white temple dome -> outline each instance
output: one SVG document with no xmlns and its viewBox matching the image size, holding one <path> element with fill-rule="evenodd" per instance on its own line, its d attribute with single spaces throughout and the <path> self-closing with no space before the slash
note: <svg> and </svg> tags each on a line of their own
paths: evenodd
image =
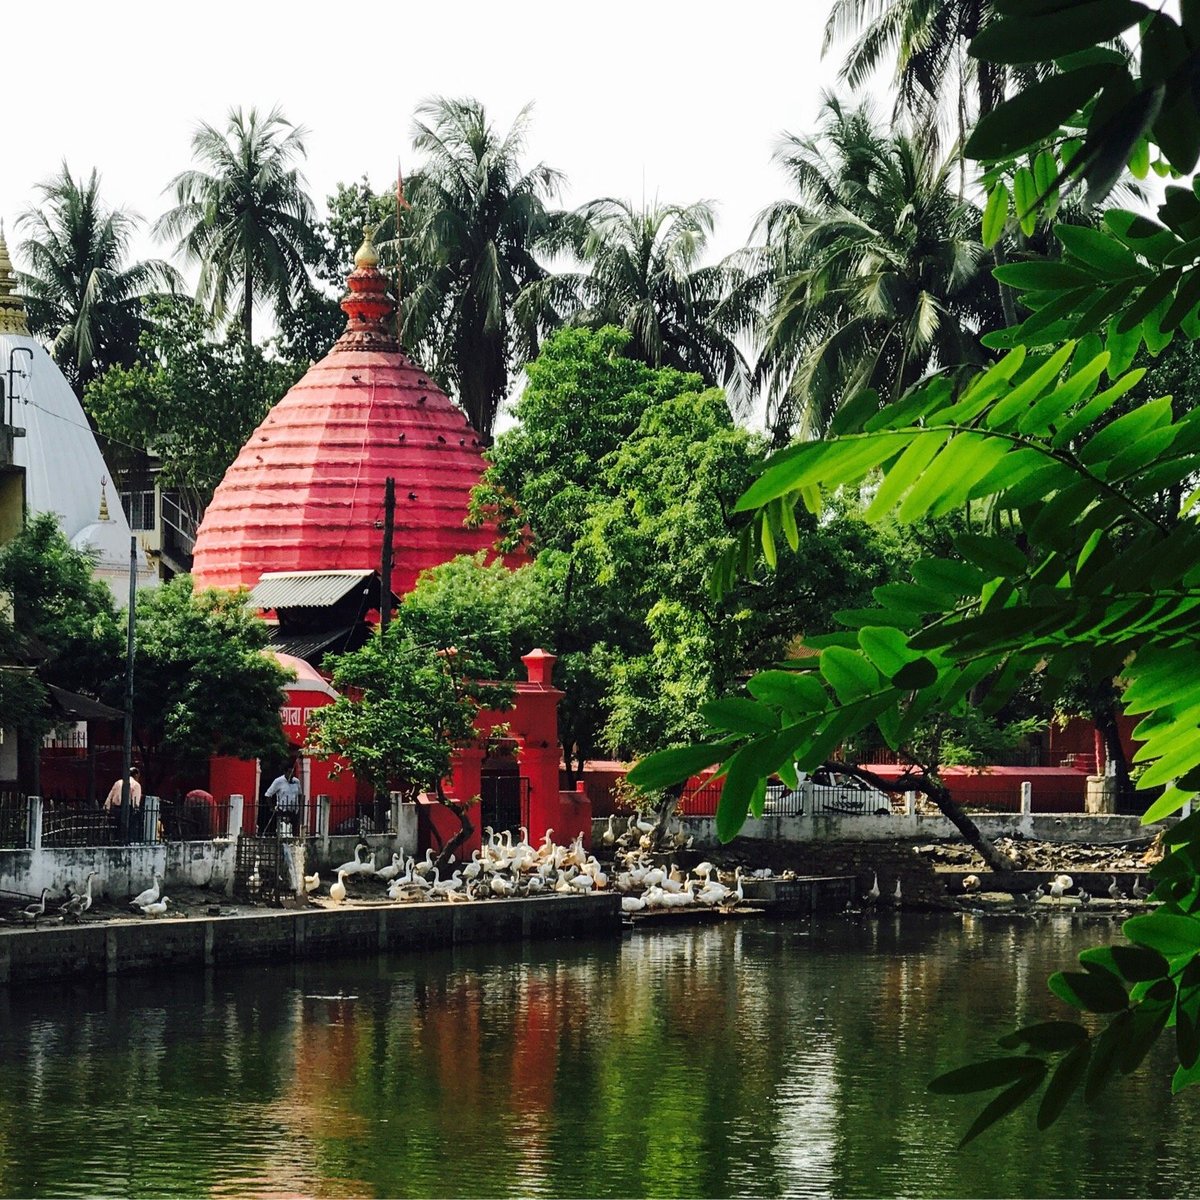
<svg viewBox="0 0 1200 1200">
<path fill-rule="evenodd" d="M 127 605 L 131 528 L 116 497 L 110 512 L 101 512 L 102 489 L 112 478 L 81 405 L 67 381 L 41 344 L 28 333 L 22 301 L 15 293 L 11 262 L 0 232 L 0 379 L 12 368 L 12 397 L 6 397 L 3 418 L 26 432 L 14 441 L 14 463 L 25 469 L 26 514 L 54 513 L 66 538 L 78 549 L 90 548 L 97 557 L 95 576 L 105 581 L 119 606 Z M 138 587 L 154 586 L 158 581 L 142 547 L 138 548 Z"/>
</svg>

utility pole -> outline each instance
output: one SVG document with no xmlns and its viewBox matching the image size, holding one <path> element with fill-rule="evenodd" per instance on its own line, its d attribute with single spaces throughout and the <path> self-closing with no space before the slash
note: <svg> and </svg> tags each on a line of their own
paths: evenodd
<svg viewBox="0 0 1200 1200">
<path fill-rule="evenodd" d="M 385 481 L 384 524 L 381 570 L 380 628 L 382 633 L 386 633 L 389 624 L 391 603 L 395 506 L 395 479 L 389 476 Z"/>
<path fill-rule="evenodd" d="M 128 843 L 131 819 L 131 776 L 132 762 L 134 650 L 135 644 L 135 611 L 137 572 L 137 539 L 131 535 L 130 544 L 129 589 L 127 623 L 126 681 L 124 715 L 123 762 L 120 826 L 122 841 Z"/>
</svg>

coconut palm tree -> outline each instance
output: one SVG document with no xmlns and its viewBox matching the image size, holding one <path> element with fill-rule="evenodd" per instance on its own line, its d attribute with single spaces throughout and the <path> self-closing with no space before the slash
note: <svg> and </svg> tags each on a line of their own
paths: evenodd
<svg viewBox="0 0 1200 1200">
<path fill-rule="evenodd" d="M 628 352 L 653 367 L 669 366 L 701 374 L 712 386 L 726 386 L 735 402 L 745 397 L 749 371 L 734 338 L 753 324 L 753 311 L 744 301 L 741 272 L 731 261 L 705 266 L 700 265 L 714 222 L 712 206 L 704 201 L 685 206 L 652 203 L 638 208 L 623 200 L 600 199 L 579 210 L 575 232 L 575 253 L 589 273 L 573 277 L 579 305 L 570 320 L 597 328 L 606 325 L 624 326 L 633 336 Z"/>
<path fill-rule="evenodd" d="M 855 36 L 841 68 L 841 77 L 852 90 L 862 90 L 878 67 L 888 61 L 895 62 L 895 116 L 911 118 L 911 126 L 939 136 L 952 130 L 959 147 L 976 120 L 996 108 L 1013 87 L 1024 87 L 1045 73 L 1045 67 L 1034 64 L 1015 66 L 972 59 L 967 51 L 969 43 L 991 19 L 996 8 L 994 0 L 834 0 L 824 34 L 823 53 L 836 42 Z"/>
<path fill-rule="evenodd" d="M 554 253 L 566 243 L 567 217 L 547 207 L 561 185 L 560 173 L 541 162 L 526 170 L 522 164 L 530 107 L 521 110 L 508 133 L 497 132 L 478 100 L 433 98 L 418 107 L 413 146 L 427 158 L 409 183 L 408 199 L 412 207 L 403 224 L 406 267 L 402 335 L 431 371 L 447 384 L 482 437 L 489 440 L 499 406 L 509 387 L 510 373 L 536 354 L 541 333 L 560 319 L 546 297 L 515 312 L 516 297 L 527 287 L 548 277 L 538 255 Z"/>
<path fill-rule="evenodd" d="M 80 397 L 88 382 L 111 364 L 131 365 L 137 354 L 140 335 L 144 329 L 143 299 L 153 292 L 178 288 L 178 274 L 163 261 L 127 262 L 130 240 L 141 219 L 126 210 L 106 208 L 100 197 L 100 179 L 94 168 L 86 179 L 74 177 L 64 161 L 57 175 L 36 185 L 41 202 L 20 215 L 16 227 L 29 235 L 17 247 L 29 269 L 19 277 L 32 333 L 49 341 L 54 359 Z"/>
<path fill-rule="evenodd" d="M 177 175 L 167 187 L 175 194 L 176 206 L 157 220 L 155 233 L 177 241 L 176 250 L 187 263 L 201 265 L 197 299 L 208 305 L 219 320 L 226 316 L 232 296 L 240 292 L 239 319 L 245 344 L 251 343 L 254 307 L 266 298 L 283 305 L 307 279 L 307 264 L 319 254 L 314 209 L 296 161 L 304 157 L 304 129 L 288 122 L 277 107 L 264 117 L 256 108 L 229 112 L 225 133 L 203 122 L 192 139 L 193 156 L 200 166 Z"/>
<path fill-rule="evenodd" d="M 983 362 L 979 334 L 1002 323 L 993 283 L 984 270 L 984 251 L 978 240 L 979 211 L 959 199 L 952 184 L 953 160 L 939 162 L 929 140 L 880 131 L 866 106 L 848 110 L 835 98 L 826 98 L 821 131 L 813 138 L 784 137 L 774 156 L 790 178 L 798 198 L 775 203 L 760 216 L 757 228 L 764 238 L 760 278 L 765 279 L 766 309 L 756 380 L 769 394 L 771 422 L 778 437 L 795 427 L 808 437 L 824 434 L 841 403 L 862 387 L 874 387 L 885 401 L 896 397 L 931 368 Z"/>
</svg>

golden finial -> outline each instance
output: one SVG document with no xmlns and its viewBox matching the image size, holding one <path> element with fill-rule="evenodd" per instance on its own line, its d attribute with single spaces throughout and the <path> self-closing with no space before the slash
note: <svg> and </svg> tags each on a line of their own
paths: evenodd
<svg viewBox="0 0 1200 1200">
<path fill-rule="evenodd" d="M 29 334 L 23 301 L 19 295 L 15 294 L 16 284 L 12 264 L 4 237 L 3 224 L 0 221 L 0 333 L 25 335 Z"/>
<path fill-rule="evenodd" d="M 107 502 L 106 489 L 106 478 L 102 477 L 101 484 L 101 495 L 98 518 L 100 522 L 109 522 L 110 516 Z"/>
<path fill-rule="evenodd" d="M 379 258 L 373 240 L 377 227 L 368 224 L 364 226 L 363 241 L 354 258 L 355 269 L 378 266 Z"/>
</svg>

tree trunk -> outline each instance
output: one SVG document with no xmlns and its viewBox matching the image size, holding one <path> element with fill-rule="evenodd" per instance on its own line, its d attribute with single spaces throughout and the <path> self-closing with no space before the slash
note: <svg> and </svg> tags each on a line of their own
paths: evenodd
<svg viewBox="0 0 1200 1200">
<path fill-rule="evenodd" d="M 252 347 L 253 289 L 248 267 L 244 283 L 241 321 L 243 334 L 244 346 L 247 351 Z"/>
<path fill-rule="evenodd" d="M 1097 729 L 1102 737 L 1107 759 L 1114 764 L 1114 774 L 1118 782 L 1118 787 L 1121 792 L 1127 791 L 1131 786 L 1129 771 L 1129 763 L 1121 740 L 1115 707 L 1111 704 L 1107 704 L 1096 711 L 1093 718 Z M 1096 770 L 1100 770 L 1099 763 Z"/>
<path fill-rule="evenodd" d="M 824 764 L 827 769 L 854 777 L 884 792 L 901 794 L 906 791 L 918 791 L 928 796 L 959 831 L 966 842 L 978 852 L 991 872 L 1012 870 L 1012 863 L 1001 855 L 973 821 L 953 799 L 946 787 L 923 772 L 913 775 L 905 773 L 893 782 L 860 767 L 837 762 Z"/>
<path fill-rule="evenodd" d="M 439 802 L 459 819 L 460 829 L 443 847 L 434 865 L 440 870 L 448 866 L 451 857 L 455 852 L 474 832 L 474 827 L 468 818 L 468 805 L 460 803 L 448 797 L 440 781 L 435 785 Z"/>
</svg>

